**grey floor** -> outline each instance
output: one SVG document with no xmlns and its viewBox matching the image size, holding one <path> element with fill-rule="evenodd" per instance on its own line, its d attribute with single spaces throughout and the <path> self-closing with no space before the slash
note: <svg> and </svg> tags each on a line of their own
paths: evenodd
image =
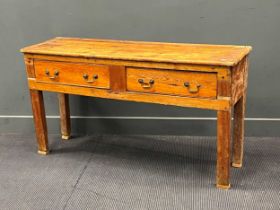
<svg viewBox="0 0 280 210">
<path fill-rule="evenodd" d="M 231 169 L 232 188 L 227 191 L 215 189 L 215 165 L 216 153 L 214 137 L 138 136 L 98 136 L 76 137 L 67 142 L 62 142 L 57 135 L 50 136 L 50 146 L 53 152 L 47 156 L 37 155 L 34 136 L 10 135 L 0 135 L 0 209 L 18 209 L 22 210 L 29 209 L 72 209 L 76 210 L 81 209 L 122 209 L 209 209 L 280 209 L 280 138 L 247 138 L 245 146 L 245 160 L 243 169 Z"/>
</svg>

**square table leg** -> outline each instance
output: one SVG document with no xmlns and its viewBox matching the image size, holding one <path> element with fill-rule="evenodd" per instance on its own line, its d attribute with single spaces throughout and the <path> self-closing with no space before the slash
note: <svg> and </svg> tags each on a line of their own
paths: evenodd
<svg viewBox="0 0 280 210">
<path fill-rule="evenodd" d="M 59 106 L 60 118 L 61 137 L 63 140 L 67 140 L 70 138 L 71 134 L 71 128 L 70 113 L 69 100 L 69 96 L 68 94 L 58 93 Z"/>
<path fill-rule="evenodd" d="M 30 94 L 32 106 L 33 115 L 35 127 L 36 134 L 38 145 L 38 153 L 42 155 L 44 155 L 48 154 L 49 151 L 48 146 L 48 141 L 47 126 L 45 112 L 44 104 L 43 95 L 42 91 L 36 90 L 30 90 Z"/>
<path fill-rule="evenodd" d="M 244 125 L 245 105 L 245 96 L 242 96 L 234 106 L 234 134 L 233 147 L 233 151 L 232 166 L 237 168 L 241 168 L 242 167 L 243 155 L 244 135 Z"/>
<path fill-rule="evenodd" d="M 229 189 L 230 187 L 230 183 L 229 179 L 230 175 L 230 151 L 231 129 L 231 110 L 226 110 L 228 111 L 218 111 L 217 116 L 217 172 L 216 179 L 217 177 L 217 182 L 216 184 L 218 188 L 225 189 Z"/>
</svg>

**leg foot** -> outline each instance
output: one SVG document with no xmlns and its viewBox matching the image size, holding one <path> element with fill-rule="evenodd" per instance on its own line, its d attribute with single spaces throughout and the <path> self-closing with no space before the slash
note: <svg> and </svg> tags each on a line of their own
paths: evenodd
<svg viewBox="0 0 280 210">
<path fill-rule="evenodd" d="M 67 135 L 63 135 L 61 136 L 62 140 L 69 140 L 71 136 Z"/>
<path fill-rule="evenodd" d="M 240 163 L 232 163 L 232 167 L 237 168 L 241 168 L 242 166 L 242 164 Z"/>
<path fill-rule="evenodd" d="M 230 188 L 232 186 L 230 184 L 226 185 L 222 185 L 218 184 L 215 186 L 220 189 L 226 190 Z"/>
<path fill-rule="evenodd" d="M 38 154 L 42 155 L 46 155 L 50 152 L 48 151 L 42 151 L 38 150 Z"/>
</svg>

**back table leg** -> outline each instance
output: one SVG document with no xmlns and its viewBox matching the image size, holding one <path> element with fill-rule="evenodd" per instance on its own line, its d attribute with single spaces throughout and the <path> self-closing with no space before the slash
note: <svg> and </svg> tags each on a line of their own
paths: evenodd
<svg viewBox="0 0 280 210">
<path fill-rule="evenodd" d="M 59 93 L 58 95 L 59 103 L 60 119 L 60 123 L 62 139 L 67 140 L 70 138 L 71 132 L 70 112 L 69 101 L 69 95 L 67 94 Z"/>
<path fill-rule="evenodd" d="M 229 111 L 218 111 L 217 128 L 217 183 L 216 183 L 218 188 L 227 189 L 231 188 L 230 187 L 230 183 L 229 179 L 230 175 L 230 150 L 231 128 L 231 110 L 227 110 Z"/>
<path fill-rule="evenodd" d="M 243 90 L 243 94 L 239 100 L 235 103 L 234 108 L 234 132 L 233 151 L 232 166 L 237 168 L 241 168 L 242 167 L 243 157 L 244 134 L 244 128 L 245 108 L 246 100 L 247 88 L 248 68 L 248 60 L 247 56 L 244 60 L 244 65 L 242 66 L 243 74 L 243 79 L 244 85 Z"/>
<path fill-rule="evenodd" d="M 245 105 L 245 96 L 242 96 L 239 100 L 234 106 L 234 132 L 233 151 L 233 155 L 232 166 L 238 168 L 242 167 L 243 154 L 244 134 L 244 125 Z"/>
<path fill-rule="evenodd" d="M 30 93 L 32 105 L 33 115 L 35 127 L 36 134 L 38 145 L 38 153 L 44 155 L 48 154 L 49 151 L 48 146 L 48 141 L 47 128 L 45 112 L 44 105 L 43 95 L 42 91 L 36 90 L 30 90 Z"/>
</svg>

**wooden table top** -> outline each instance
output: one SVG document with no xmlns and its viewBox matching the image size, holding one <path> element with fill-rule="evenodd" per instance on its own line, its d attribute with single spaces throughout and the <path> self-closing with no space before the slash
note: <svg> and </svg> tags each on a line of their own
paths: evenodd
<svg viewBox="0 0 280 210">
<path fill-rule="evenodd" d="M 42 43 L 34 45 L 21 49 L 21 52 L 26 53 L 48 55 L 50 55 L 93 58 L 126 60 L 139 61 L 162 62 L 173 63 L 219 65 L 220 66 L 234 66 L 253 49 L 249 46 L 221 45 L 196 44 L 174 43 L 149 42 L 137 41 L 108 40 L 104 39 L 86 39 L 76 38 L 58 37 Z"/>
</svg>

